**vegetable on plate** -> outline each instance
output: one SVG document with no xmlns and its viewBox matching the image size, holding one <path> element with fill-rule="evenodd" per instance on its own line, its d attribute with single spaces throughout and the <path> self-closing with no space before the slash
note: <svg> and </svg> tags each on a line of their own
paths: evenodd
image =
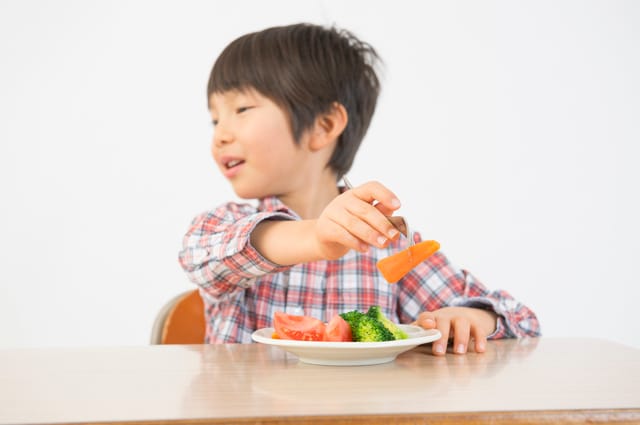
<svg viewBox="0 0 640 425">
<path fill-rule="evenodd" d="M 371 306 L 366 313 L 355 310 L 336 315 L 326 324 L 318 319 L 308 316 L 300 316 L 287 314 L 279 311 L 274 314 L 274 332 L 272 338 L 306 341 L 359 342 L 378 342 L 391 341 L 408 338 L 407 334 L 383 314 L 379 306 Z"/>
<path fill-rule="evenodd" d="M 326 325 L 318 319 L 312 317 L 293 315 L 278 311 L 274 315 L 274 324 L 275 332 L 280 339 L 308 341 L 323 341 L 325 337 Z"/>
</svg>

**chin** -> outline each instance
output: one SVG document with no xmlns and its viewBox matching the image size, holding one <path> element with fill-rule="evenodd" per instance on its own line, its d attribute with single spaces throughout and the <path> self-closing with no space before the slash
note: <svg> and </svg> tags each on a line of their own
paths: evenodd
<svg viewBox="0 0 640 425">
<path fill-rule="evenodd" d="M 251 188 L 232 186 L 235 193 L 239 198 L 248 200 L 253 199 L 258 199 L 270 196 L 270 194 L 264 192 L 255 187 Z"/>
</svg>

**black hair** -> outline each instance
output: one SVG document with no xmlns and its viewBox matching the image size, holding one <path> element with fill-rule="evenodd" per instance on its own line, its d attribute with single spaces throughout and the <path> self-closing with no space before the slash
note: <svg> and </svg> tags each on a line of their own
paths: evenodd
<svg viewBox="0 0 640 425">
<path fill-rule="evenodd" d="M 380 84 L 375 68 L 381 60 L 374 48 L 347 31 L 304 23 L 286 26 L 274 27 L 244 35 L 230 43 L 223 51 L 216 61 L 211 72 L 207 89 L 207 100 L 212 94 L 235 90 L 254 89 L 280 106 L 288 115 L 294 140 L 298 143 L 304 132 L 312 127 L 316 118 L 321 114 L 329 112 L 336 102 L 344 106 L 348 114 L 348 122 L 327 165 L 333 170 L 339 179 L 351 168 L 357 151 L 372 119 L 380 90 Z"/>
</svg>

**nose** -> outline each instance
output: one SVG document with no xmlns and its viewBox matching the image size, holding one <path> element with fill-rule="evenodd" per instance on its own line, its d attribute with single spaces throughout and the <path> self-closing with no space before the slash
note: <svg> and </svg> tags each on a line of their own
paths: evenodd
<svg viewBox="0 0 640 425">
<path fill-rule="evenodd" d="M 222 125 L 219 121 L 214 130 L 213 141 L 215 146 L 219 147 L 226 144 L 233 142 L 234 138 L 231 130 L 228 126 Z"/>
</svg>

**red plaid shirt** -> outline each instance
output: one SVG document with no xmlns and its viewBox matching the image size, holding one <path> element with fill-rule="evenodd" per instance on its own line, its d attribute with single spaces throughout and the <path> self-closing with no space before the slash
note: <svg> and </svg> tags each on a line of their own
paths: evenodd
<svg viewBox="0 0 640 425">
<path fill-rule="evenodd" d="M 190 279 L 199 286 L 205 304 L 207 324 L 205 343 L 250 343 L 253 330 L 272 326 L 273 312 L 282 311 L 292 314 L 311 316 L 327 322 L 333 315 L 356 309 L 364 312 L 372 305 L 379 305 L 384 313 L 396 323 L 412 323 L 422 311 L 431 311 L 448 306 L 464 306 L 489 309 L 498 314 L 498 326 L 491 339 L 540 335 L 538 320 L 532 311 L 502 290 L 490 291 L 469 273 L 452 265 L 442 252 L 438 252 L 416 267 L 396 284 L 387 283 L 376 268 L 377 261 L 406 247 L 407 239 L 400 238 L 383 250 L 371 246 L 367 254 L 351 251 L 338 260 L 309 262 L 292 266 L 280 266 L 264 258 L 250 243 L 250 233 L 260 221 L 267 219 L 280 219 L 297 220 L 299 216 L 276 198 L 270 197 L 260 201 L 258 207 L 248 204 L 228 203 L 196 217 L 184 238 L 178 260 Z"/>
</svg>

